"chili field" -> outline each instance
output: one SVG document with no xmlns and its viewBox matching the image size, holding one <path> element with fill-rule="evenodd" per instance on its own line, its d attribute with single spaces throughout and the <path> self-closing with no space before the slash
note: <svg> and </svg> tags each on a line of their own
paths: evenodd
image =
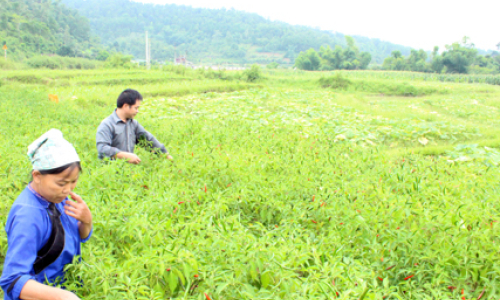
<svg viewBox="0 0 500 300">
<path fill-rule="evenodd" d="M 350 72 L 333 73 L 278 71 L 263 72 L 257 81 L 248 82 L 237 73 L 172 69 L 168 70 L 2 71 L 0 78 L 0 226 L 0 264 L 4 259 L 8 244 L 4 228 L 10 206 L 30 180 L 30 164 L 26 154 L 28 144 L 50 128 L 59 128 L 80 154 L 83 170 L 75 192 L 81 195 L 93 212 L 94 232 L 90 241 L 82 246 L 83 263 L 68 266 L 66 287 L 83 299 L 483 299 L 500 299 L 500 186 L 500 89 L 496 79 L 460 80 L 404 73 Z M 126 88 L 135 88 L 145 96 L 137 120 L 159 139 L 176 159 L 173 163 L 139 147 L 136 152 L 143 162 L 138 166 L 121 161 L 99 161 L 94 143 L 97 126 L 115 109 L 117 95 Z M 57 95 L 59 101 L 50 101 L 48 94 Z"/>
</svg>

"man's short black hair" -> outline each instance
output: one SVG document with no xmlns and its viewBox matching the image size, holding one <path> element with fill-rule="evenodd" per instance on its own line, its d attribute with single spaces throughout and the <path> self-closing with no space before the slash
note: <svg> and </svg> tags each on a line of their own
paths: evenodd
<svg viewBox="0 0 500 300">
<path fill-rule="evenodd" d="M 117 106 L 118 108 L 122 108 L 124 104 L 133 105 L 135 105 L 136 101 L 138 100 L 142 101 L 143 99 L 142 95 L 137 91 L 132 89 L 125 89 L 119 96 L 117 100 Z"/>
</svg>

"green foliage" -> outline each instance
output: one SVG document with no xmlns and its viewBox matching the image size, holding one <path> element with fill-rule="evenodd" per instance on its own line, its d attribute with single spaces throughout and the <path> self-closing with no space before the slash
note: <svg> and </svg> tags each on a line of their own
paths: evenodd
<svg viewBox="0 0 500 300">
<path fill-rule="evenodd" d="M 477 51 L 473 44 L 467 43 L 468 39 L 465 37 L 463 43 L 455 43 L 446 46 L 446 50 L 440 55 L 438 54 L 439 48 L 436 46 L 432 52 L 430 61 L 427 60 L 427 53 L 422 50 L 411 50 L 410 56 L 405 59 L 399 51 L 393 51 L 390 57 L 387 57 L 384 61 L 382 68 L 386 70 L 403 71 L 446 73 L 460 73 L 491 74 L 500 73 L 500 58 L 495 52 L 486 56 L 477 55 Z"/>
<path fill-rule="evenodd" d="M 8 56 L 19 61 L 21 59 L 35 55 L 46 54 L 58 54 L 62 56 L 76 56 L 89 58 L 93 58 L 97 48 L 98 42 L 90 36 L 90 27 L 87 19 L 78 14 L 76 10 L 68 8 L 59 1 L 49 0 L 22 0 L 16 1 L 0 0 L 0 36 L 8 47 Z"/>
<path fill-rule="evenodd" d="M 25 65 L 18 63 L 8 59 L 6 60 L 2 57 L 0 57 L 0 69 L 3 70 L 14 70 L 21 69 L 25 68 Z"/>
<path fill-rule="evenodd" d="M 475 58 L 477 54 L 477 50 L 472 48 L 465 47 L 457 43 L 455 43 L 450 46 L 447 46 L 447 51 L 442 54 L 443 59 L 443 63 L 446 68 L 448 73 L 468 73 L 469 66 L 473 63 Z"/>
<path fill-rule="evenodd" d="M 338 90 L 357 91 L 380 94 L 386 95 L 403 96 L 415 96 L 430 95 L 428 94 L 443 92 L 431 87 L 425 86 L 417 86 L 410 84 L 407 82 L 392 82 L 377 80 L 366 80 L 350 79 L 343 77 L 341 73 L 337 73 L 333 76 L 327 77 L 321 77 L 319 80 L 320 85 L 324 88 L 330 88 Z"/>
<path fill-rule="evenodd" d="M 94 69 L 103 65 L 96 61 L 83 58 L 68 57 L 54 56 L 35 56 L 26 60 L 25 62 L 29 67 L 37 69 L 43 68 L 50 69 Z"/>
<path fill-rule="evenodd" d="M 335 89 L 347 89 L 352 82 L 346 78 L 343 77 L 341 73 L 337 73 L 333 76 L 327 77 L 321 77 L 319 80 L 320 85 L 325 88 L 327 87 Z"/>
<path fill-rule="evenodd" d="M 313 49 L 312 48 L 308 50 L 299 54 L 295 61 L 295 65 L 298 69 L 311 71 L 318 70 L 320 66 L 320 57 L 317 52 Z"/>
<path fill-rule="evenodd" d="M 266 67 L 268 69 L 275 69 L 279 68 L 279 64 L 276 62 L 271 62 L 273 63 L 269 63 Z"/>
<path fill-rule="evenodd" d="M 469 83 L 468 78 L 486 81 L 490 76 L 397 72 L 336 71 L 333 75 L 351 82 L 344 91 L 320 88 L 318 82 L 325 73 L 278 70 L 263 70 L 267 77 L 258 84 L 206 78 L 200 70 L 165 69 L 160 70 L 122 69 L 79 70 L 28 70 L 0 72 L 0 99 L 7 110 L 0 110 L 0 137 L 13 142 L 0 145 L 0 222 L 4 225 L 11 205 L 30 180 L 26 146 L 49 128 L 59 128 L 77 149 L 84 167 L 75 191 L 83 197 L 93 213 L 94 236 L 82 248 L 83 263 L 67 265 L 65 287 L 84 299 L 206 299 L 205 293 L 212 299 L 396 299 L 477 299 L 484 289 L 483 299 L 499 299 L 499 253 L 500 189 L 496 183 L 500 175 L 500 86 Z M 140 147 L 136 151 L 143 163 L 133 166 L 121 161 L 98 161 L 94 137 L 97 124 L 114 110 L 116 97 L 127 86 L 133 86 L 145 96 L 138 120 L 166 146 L 176 159 L 173 163 Z M 423 97 L 405 98 L 353 90 L 363 84 L 377 91 L 382 86 L 408 86 L 436 91 Z M 7 249 L 6 231 L 0 231 L 0 269 Z M 59 104 L 48 101 L 48 93 L 58 93 Z"/>
<path fill-rule="evenodd" d="M 250 68 L 245 70 L 243 74 L 248 82 L 253 82 L 261 78 L 262 76 L 260 66 L 259 66 L 256 64 L 255 64 L 250 67 Z"/>
<path fill-rule="evenodd" d="M 306 52 L 301 52 L 297 58 L 295 64 L 296 67 L 303 70 L 333 70 L 344 69 L 348 70 L 359 69 L 366 69 L 371 60 L 371 55 L 367 52 L 359 52 L 359 50 L 356 46 L 353 37 L 346 36 L 346 41 L 348 45 L 348 49 L 343 49 L 337 45 L 333 51 L 329 46 L 322 46 L 319 51 L 319 55 L 314 49 L 310 49 Z"/>
<path fill-rule="evenodd" d="M 104 65 L 106 68 L 122 68 L 129 69 L 133 67 L 133 65 L 131 61 L 133 57 L 130 55 L 124 55 L 121 53 L 114 53 L 106 59 L 106 61 Z"/>
<path fill-rule="evenodd" d="M 383 69 L 387 70 L 402 71 L 427 72 L 431 70 L 427 62 L 427 53 L 422 50 L 411 50 L 410 56 L 406 60 L 399 51 L 395 51 L 390 55 L 392 56 L 385 59 L 383 65 Z M 437 62 L 440 59 L 436 59 Z M 436 64 L 436 70 L 438 67 Z"/>
<path fill-rule="evenodd" d="M 110 55 L 108 51 L 107 51 L 104 50 L 100 51 L 96 58 L 96 60 L 104 61 L 108 59 Z"/>
<path fill-rule="evenodd" d="M 296 26 L 276 21 L 271 21 L 256 14 L 230 9 L 205 9 L 171 4 L 159 5 L 123 0 L 63 0 L 67 5 L 76 9 L 89 19 L 93 31 L 100 37 L 102 42 L 113 51 L 131 54 L 136 58 L 144 58 L 144 45 L 145 31 L 148 31 L 152 41 L 152 58 L 159 61 L 172 60 L 174 56 L 188 53 L 188 59 L 193 62 L 212 63 L 226 62 L 267 64 L 275 60 L 280 64 L 293 64 L 298 53 L 311 48 L 318 49 L 325 44 L 334 47 L 338 45 L 347 46 L 343 34 L 319 30 L 304 26 Z M 355 36 L 354 39 L 362 51 L 370 52 L 375 61 L 381 62 L 394 48 L 409 54 L 410 48 L 375 39 Z"/>
</svg>

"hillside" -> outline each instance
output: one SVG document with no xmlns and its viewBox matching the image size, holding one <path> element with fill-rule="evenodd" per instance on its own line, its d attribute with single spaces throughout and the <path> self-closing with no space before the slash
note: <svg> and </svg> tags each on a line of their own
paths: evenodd
<svg viewBox="0 0 500 300">
<path fill-rule="evenodd" d="M 104 45 L 115 51 L 132 54 L 138 59 L 144 59 L 145 31 L 149 31 L 152 42 L 152 58 L 161 61 L 173 59 L 175 55 L 187 54 L 189 60 L 196 62 L 231 62 L 240 63 L 277 61 L 281 63 L 293 62 L 297 54 L 310 48 L 318 49 L 323 45 L 330 45 L 333 49 L 335 45 L 345 46 L 344 34 L 331 32 L 269 20 L 256 14 L 233 10 L 196 8 L 171 4 L 163 5 L 146 4 L 122 0 L 62 0 L 65 4 L 76 9 L 89 19 L 92 32 L 100 37 Z M 374 39 L 356 36 L 355 39 L 359 50 L 369 52 L 372 57 L 372 62 L 380 63 L 395 50 L 399 50 L 404 55 L 410 54 L 410 48 Z"/>
<path fill-rule="evenodd" d="M 67 7 L 59 1 L 45 0 L 20 0 L 14 1 L 4 0 L 0 0 L 0 43 L 8 45 L 8 56 L 20 59 L 38 54 L 59 54 L 65 56 L 75 56 L 91 57 L 98 51 L 95 46 L 99 44 L 98 40 L 91 37 L 88 19 L 82 16 L 75 10 Z"/>
</svg>

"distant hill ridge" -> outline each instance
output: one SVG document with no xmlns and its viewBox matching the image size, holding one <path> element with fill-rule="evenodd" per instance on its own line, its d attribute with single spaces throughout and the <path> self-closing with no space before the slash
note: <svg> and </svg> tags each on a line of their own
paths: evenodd
<svg viewBox="0 0 500 300">
<path fill-rule="evenodd" d="M 133 55 L 138 59 L 144 59 L 145 31 L 148 31 L 151 38 L 151 45 L 152 58 L 158 60 L 172 60 L 174 56 L 187 54 L 188 59 L 194 62 L 265 63 L 276 61 L 280 63 L 293 62 L 299 52 L 312 48 L 317 50 L 323 45 L 329 45 L 333 48 L 337 45 L 346 46 L 343 34 L 324 31 L 305 26 L 293 25 L 278 21 L 271 21 L 257 14 L 234 10 L 194 8 L 189 6 L 170 4 L 163 5 L 147 4 L 125 0 L 62 0 L 62 2 L 77 10 L 90 21 L 91 32 L 101 38 L 101 42 L 113 50 Z M 411 48 L 379 40 L 358 36 L 353 36 L 360 51 L 369 52 L 372 56 L 372 62 L 380 63 L 395 50 L 399 50 L 403 55 L 409 55 Z"/>
<path fill-rule="evenodd" d="M 57 54 L 69 56 L 86 56 L 91 57 L 93 50 L 97 51 L 100 46 L 90 35 L 90 28 L 88 19 L 80 15 L 77 11 L 66 6 L 59 1 L 45 0 L 18 0 L 14 1 L 6 0 L 0 0 L 0 42 L 8 48 L 8 58 L 21 59 L 39 54 Z"/>
</svg>

